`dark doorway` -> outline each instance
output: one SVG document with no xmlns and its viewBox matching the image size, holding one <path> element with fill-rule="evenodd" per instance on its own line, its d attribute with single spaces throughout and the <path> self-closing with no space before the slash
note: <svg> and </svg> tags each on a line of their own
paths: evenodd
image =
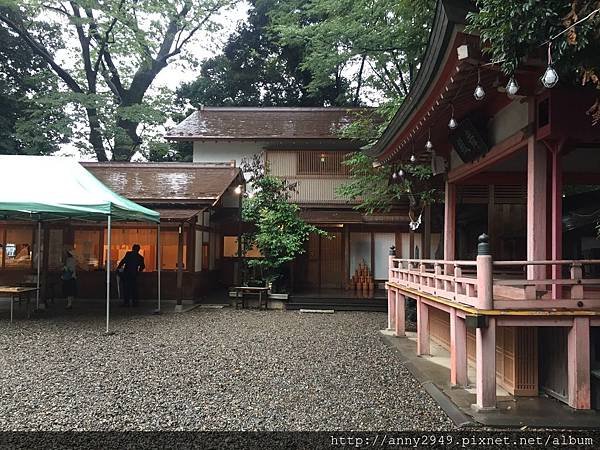
<svg viewBox="0 0 600 450">
<path fill-rule="evenodd" d="M 550 395 L 564 402 L 568 402 L 568 361 L 567 357 L 568 347 L 568 340 L 567 342 L 569 327 L 539 327 L 539 365 L 540 389 Z"/>
</svg>

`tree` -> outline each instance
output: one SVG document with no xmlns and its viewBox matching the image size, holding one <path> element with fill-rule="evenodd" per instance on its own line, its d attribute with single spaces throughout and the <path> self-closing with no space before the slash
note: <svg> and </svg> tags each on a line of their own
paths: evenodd
<svg viewBox="0 0 600 450">
<path fill-rule="evenodd" d="M 420 62 L 427 44 L 435 0 L 313 0 L 309 1 L 293 0 L 277 2 L 277 7 L 271 11 L 272 29 L 279 34 L 283 43 L 307 47 L 306 56 L 301 66 L 314 74 L 309 90 L 316 90 L 331 77 L 327 74 L 333 69 L 345 75 L 352 87 L 352 97 L 354 101 L 371 94 L 380 103 L 376 111 L 365 111 L 359 119 L 343 129 L 342 136 L 364 142 L 372 142 L 377 140 L 410 90 L 420 67 Z M 432 173 L 428 167 L 413 164 L 404 168 L 406 175 L 400 183 L 391 183 L 392 168 L 388 166 L 374 168 L 372 159 L 359 152 L 349 154 L 345 162 L 349 166 L 350 180 L 338 189 L 338 194 L 361 203 L 356 207 L 371 213 L 377 210 L 388 210 L 404 196 L 408 195 L 411 207 L 414 211 L 432 201 L 434 191 L 428 184 Z"/>
<path fill-rule="evenodd" d="M 62 109 L 63 104 L 59 99 L 57 82 L 48 70 L 44 61 L 38 57 L 13 34 L 0 25 L 0 154 L 49 154 L 57 150 L 59 144 L 65 142 L 71 134 L 69 121 Z M 54 29 L 46 27 L 29 30 L 40 38 L 45 40 L 52 51 L 60 47 L 61 43 L 58 39 Z"/>
<path fill-rule="evenodd" d="M 140 124 L 155 124 L 164 122 L 164 115 L 160 108 L 162 104 L 148 102 L 145 97 L 157 75 L 174 59 L 181 56 L 186 46 L 200 30 L 214 30 L 216 26 L 212 20 L 214 14 L 229 4 L 230 0 L 110 0 L 28 1 L 0 0 L 0 6 L 6 6 L 0 12 L 0 23 L 18 35 L 34 54 L 43 59 L 70 92 L 69 98 L 85 112 L 89 127 L 88 140 L 99 162 L 108 160 L 107 147 L 111 148 L 113 160 L 129 160 L 141 145 Z M 66 64 L 53 56 L 46 43 L 29 31 L 42 22 L 60 25 L 60 33 L 68 37 L 68 49 L 72 64 Z"/>
<path fill-rule="evenodd" d="M 305 245 L 311 233 L 319 235 L 327 235 L 324 231 L 303 221 L 299 215 L 300 207 L 296 204 L 290 202 L 291 194 L 295 189 L 295 185 L 269 174 L 268 167 L 264 165 L 262 155 L 255 155 L 254 157 L 243 161 L 242 166 L 243 173 L 249 174 L 248 180 L 252 188 L 245 196 L 242 203 L 242 219 L 253 226 L 252 231 L 245 233 L 242 240 L 244 255 L 251 247 L 256 246 L 261 253 L 263 257 L 249 260 L 248 266 L 259 270 L 266 282 L 273 282 L 281 276 L 281 270 L 283 266 L 291 261 L 297 256 L 305 252 Z"/>
<path fill-rule="evenodd" d="M 468 29 L 480 33 L 483 50 L 493 61 L 497 61 L 505 73 L 512 74 L 524 59 L 534 57 L 544 58 L 550 38 L 555 36 L 551 48 L 553 64 L 563 80 L 573 83 L 591 84 L 600 90 L 600 0 L 549 0 L 541 2 L 537 0 L 476 0 L 478 12 L 468 15 L 469 25 Z M 589 112 L 595 123 L 600 123 L 600 93 Z M 582 19 L 586 20 L 571 28 L 577 22 Z"/>
<path fill-rule="evenodd" d="M 406 163 L 399 166 L 386 166 L 376 165 L 372 158 L 361 152 L 357 152 L 350 155 L 343 163 L 349 166 L 350 181 L 339 187 L 337 193 L 342 196 L 360 202 L 356 208 L 371 214 L 376 211 L 388 211 L 404 197 L 408 198 L 412 218 L 416 219 L 425 206 L 435 202 L 438 191 L 429 184 L 433 175 L 430 167 L 417 163 Z M 402 175 L 397 174 L 402 169 Z"/>
<path fill-rule="evenodd" d="M 330 74 L 333 70 L 353 83 L 352 101 L 356 103 L 366 89 L 371 89 L 383 101 L 395 100 L 406 96 L 417 73 L 421 56 L 426 45 L 435 0 L 311 0 L 280 0 L 269 13 L 273 23 L 270 28 L 281 36 L 281 41 L 286 45 L 306 46 L 306 56 L 300 67 L 312 71 L 313 77 L 308 89 L 316 90 L 330 82 Z"/>
<path fill-rule="evenodd" d="M 308 86 L 313 82 L 313 74 L 309 69 L 301 67 L 306 55 L 304 45 L 281 43 L 277 33 L 270 29 L 271 23 L 269 12 L 277 6 L 278 0 L 252 0 L 248 20 L 238 26 L 237 30 L 228 40 L 222 53 L 203 62 L 200 69 L 200 76 L 193 82 L 183 85 L 178 91 L 179 100 L 190 102 L 195 108 L 201 105 L 222 106 L 302 106 L 347 105 L 351 103 L 348 93 L 349 83 L 336 71 L 331 70 L 326 74 L 328 81 L 320 84 L 318 89 L 308 91 Z"/>
</svg>

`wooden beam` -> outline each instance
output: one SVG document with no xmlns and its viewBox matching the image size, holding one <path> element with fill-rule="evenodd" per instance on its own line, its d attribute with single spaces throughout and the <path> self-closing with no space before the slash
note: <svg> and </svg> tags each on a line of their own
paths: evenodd
<svg viewBox="0 0 600 450">
<path fill-rule="evenodd" d="M 540 260 L 546 260 L 547 228 L 547 151 L 545 146 L 535 140 L 535 137 L 531 136 L 528 142 L 528 160 L 527 207 L 527 259 L 531 261 Z M 528 279 L 541 279 L 545 278 L 545 267 L 541 266 L 528 266 L 527 271 Z"/>
<path fill-rule="evenodd" d="M 180 223 L 178 230 L 178 245 L 177 268 L 177 305 L 182 305 L 183 295 L 183 229 L 184 223 Z"/>
<path fill-rule="evenodd" d="M 590 318 L 576 317 L 568 335 L 568 403 L 572 408 L 579 409 L 591 409 L 590 362 Z"/>
<path fill-rule="evenodd" d="M 450 357 L 451 385 L 456 386 L 468 386 L 467 365 L 467 334 L 465 320 L 458 317 L 456 309 L 452 308 L 450 312 Z"/>
<path fill-rule="evenodd" d="M 445 203 L 444 207 L 445 209 L 444 232 L 444 260 L 456 260 L 456 209 L 457 205 L 456 196 L 456 185 L 452 183 L 446 183 L 445 194 Z M 446 274 L 450 273 L 447 267 Z"/>
<path fill-rule="evenodd" d="M 417 298 L 417 354 L 418 356 L 430 354 L 430 330 L 428 305 L 423 302 L 421 298 Z"/>
<path fill-rule="evenodd" d="M 480 410 L 494 409 L 496 406 L 496 331 L 495 318 L 489 318 L 487 328 L 476 328 L 476 407 Z"/>
<path fill-rule="evenodd" d="M 471 176 L 481 172 L 485 169 L 510 156 L 517 151 L 523 148 L 527 145 L 527 137 L 532 134 L 528 131 L 521 130 L 497 144 L 487 153 L 477 161 L 472 163 L 464 164 L 450 171 L 447 178 L 449 183 L 454 183 L 461 182 Z"/>
<path fill-rule="evenodd" d="M 423 213 L 423 224 L 422 247 L 422 259 L 431 259 L 431 207 L 429 204 L 425 206 Z"/>
</svg>

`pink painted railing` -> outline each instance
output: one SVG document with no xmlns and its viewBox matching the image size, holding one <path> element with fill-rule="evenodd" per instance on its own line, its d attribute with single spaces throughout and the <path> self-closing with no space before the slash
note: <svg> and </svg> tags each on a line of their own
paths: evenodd
<svg viewBox="0 0 600 450">
<path fill-rule="evenodd" d="M 600 309 L 600 279 L 586 277 L 584 268 L 600 267 L 600 260 L 498 261 L 493 261 L 489 255 L 478 256 L 477 261 L 463 261 L 404 259 L 390 256 L 389 281 L 412 290 L 432 295 L 447 300 L 482 309 L 558 308 L 589 309 Z M 561 278 L 564 267 L 568 268 L 569 277 Z M 549 273 L 555 274 L 555 278 L 547 277 Z"/>
</svg>

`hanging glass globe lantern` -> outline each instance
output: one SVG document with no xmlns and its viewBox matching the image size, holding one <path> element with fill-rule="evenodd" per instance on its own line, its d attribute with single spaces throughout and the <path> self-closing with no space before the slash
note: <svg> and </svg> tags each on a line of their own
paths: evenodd
<svg viewBox="0 0 600 450">
<path fill-rule="evenodd" d="M 478 67 L 477 76 L 477 85 L 475 89 L 473 94 L 474 98 L 478 101 L 482 100 L 485 96 L 485 92 L 482 86 L 481 85 L 481 80 L 480 67 Z"/>
<path fill-rule="evenodd" d="M 398 174 L 399 177 L 403 177 L 404 175 L 404 171 L 401 169 L 399 169 Z"/>
<path fill-rule="evenodd" d="M 550 65 L 549 65 L 546 70 L 541 79 L 541 81 L 544 86 L 545 87 L 549 89 L 554 87 L 557 83 L 559 79 L 558 74 L 554 68 Z"/>
<path fill-rule="evenodd" d="M 429 151 L 431 151 L 433 149 L 433 145 L 431 141 L 432 140 L 427 140 L 426 145 L 425 143 L 425 148 Z"/>
<path fill-rule="evenodd" d="M 514 95 L 518 92 L 519 88 L 519 84 L 517 82 L 514 77 L 511 77 L 508 82 L 506 86 L 506 90 L 509 95 Z"/>
<path fill-rule="evenodd" d="M 473 94 L 474 98 L 478 101 L 483 100 L 483 99 L 485 96 L 485 92 L 481 85 L 478 84 L 475 89 L 474 93 Z"/>
<path fill-rule="evenodd" d="M 448 125 L 448 127 L 452 130 L 456 129 L 458 125 L 458 123 L 454 117 L 452 117 L 449 122 Z"/>
<path fill-rule="evenodd" d="M 545 72 L 541 78 L 541 81 L 544 86 L 549 89 L 555 86 L 559 79 L 558 73 L 556 71 L 553 67 L 552 60 L 552 56 L 551 47 L 552 43 L 551 39 L 548 43 L 548 48 L 547 52 L 548 56 L 548 64 Z"/>
<path fill-rule="evenodd" d="M 416 156 L 413 154 L 415 153 L 411 154 L 410 158 L 410 162 L 413 163 L 416 161 Z"/>
</svg>

